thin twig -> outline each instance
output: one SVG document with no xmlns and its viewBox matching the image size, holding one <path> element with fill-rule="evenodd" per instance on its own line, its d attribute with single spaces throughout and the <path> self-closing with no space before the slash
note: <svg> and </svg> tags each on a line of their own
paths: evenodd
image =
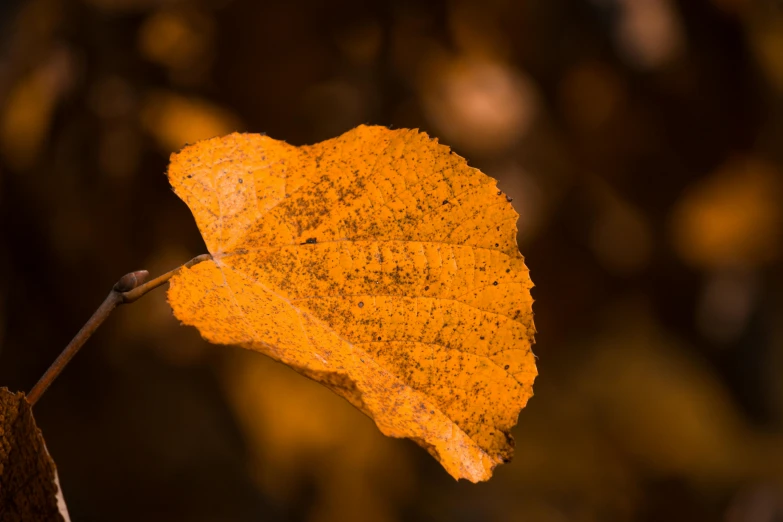
<svg viewBox="0 0 783 522">
<path fill-rule="evenodd" d="M 207 254 L 203 254 L 192 259 L 186 263 L 146 283 L 141 284 L 148 274 L 145 270 L 130 273 L 124 276 L 116 283 L 107 297 L 40 379 L 27 396 L 28 401 L 32 406 L 39 400 L 41 396 L 90 337 L 118 305 L 132 303 L 150 291 L 164 284 L 176 273 L 184 267 L 189 268 L 196 264 L 212 258 Z"/>
</svg>

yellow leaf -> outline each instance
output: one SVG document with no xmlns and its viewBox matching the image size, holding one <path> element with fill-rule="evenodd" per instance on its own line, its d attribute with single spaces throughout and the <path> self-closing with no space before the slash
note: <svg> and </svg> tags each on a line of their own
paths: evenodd
<svg viewBox="0 0 783 522">
<path fill-rule="evenodd" d="M 175 314 L 183 323 L 196 326 L 209 342 L 239 345 L 265 353 L 330 388 L 375 420 L 384 435 L 411 438 L 425 448 L 456 478 L 487 480 L 495 466 L 511 458 L 514 443 L 509 433 L 530 396 L 536 369 L 531 347 L 534 333 L 530 276 L 516 245 L 516 212 L 491 179 L 421 132 L 361 126 L 339 137 L 311 146 L 296 147 L 256 134 L 234 134 L 197 143 L 172 156 L 168 177 L 175 191 L 189 205 L 213 259 L 183 270 L 172 279 L 168 297 Z"/>
</svg>

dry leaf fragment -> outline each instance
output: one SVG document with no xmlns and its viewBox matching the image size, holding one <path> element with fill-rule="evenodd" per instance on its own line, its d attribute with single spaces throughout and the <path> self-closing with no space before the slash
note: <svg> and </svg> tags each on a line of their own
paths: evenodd
<svg viewBox="0 0 783 522">
<path fill-rule="evenodd" d="M 175 191 L 189 205 L 213 259 L 184 270 L 172 279 L 168 297 L 176 316 L 184 323 L 196 326 L 209 342 L 240 345 L 266 354 L 334 390 L 372 418 L 385 435 L 411 438 L 425 448 L 456 478 L 487 480 L 495 466 L 511 458 L 514 443 L 509 433 L 530 396 L 537 371 L 531 348 L 534 333 L 530 276 L 516 245 L 517 214 L 491 178 L 468 166 L 464 160 L 419 131 L 361 126 L 339 137 L 311 146 L 296 147 L 258 134 L 234 134 L 197 143 L 172 156 L 168 177 Z"/>
<path fill-rule="evenodd" d="M 0 522 L 17 522 L 64 521 L 58 502 L 58 489 L 55 465 L 47 451 L 40 431 L 35 424 L 30 407 L 23 393 L 12 393 L 6 388 L 0 388 Z"/>
</svg>

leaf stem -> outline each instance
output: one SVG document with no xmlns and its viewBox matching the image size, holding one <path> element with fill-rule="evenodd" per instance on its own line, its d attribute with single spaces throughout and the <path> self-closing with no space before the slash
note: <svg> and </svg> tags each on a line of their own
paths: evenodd
<svg viewBox="0 0 783 522">
<path fill-rule="evenodd" d="M 42 395 L 84 344 L 118 305 L 134 302 L 144 295 L 167 282 L 174 275 L 184 267 L 190 268 L 194 265 L 211 258 L 210 254 L 203 254 L 194 258 L 180 266 L 148 282 L 141 284 L 148 275 L 147 271 L 132 272 L 122 277 L 114 286 L 107 297 L 47 370 L 27 396 L 27 400 L 31 405 L 35 405 Z"/>
</svg>

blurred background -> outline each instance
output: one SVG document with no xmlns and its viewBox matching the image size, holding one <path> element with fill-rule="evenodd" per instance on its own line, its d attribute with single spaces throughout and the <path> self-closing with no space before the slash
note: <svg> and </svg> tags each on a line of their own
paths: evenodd
<svg viewBox="0 0 783 522">
<path fill-rule="evenodd" d="M 456 482 L 424 451 L 411 442 L 384 438 L 368 418 L 329 391 L 253 352 L 208 344 L 173 318 L 162 289 L 114 313 L 34 409 L 56 463 L 73 522 L 114 521 L 678 521 L 770 522 L 783 520 L 783 2 L 772 0 L 489 0 L 479 1 L 3 0 L 0 17 L 0 386 L 28 391 L 121 275 L 143 267 L 156 276 L 206 250 L 188 209 L 170 190 L 164 174 L 169 154 L 191 141 L 235 131 L 261 132 L 297 145 L 329 139 L 361 123 L 423 128 L 498 181 L 519 212 L 519 244 L 533 277 L 540 377 L 515 430 L 517 456 L 487 483 Z"/>
</svg>

